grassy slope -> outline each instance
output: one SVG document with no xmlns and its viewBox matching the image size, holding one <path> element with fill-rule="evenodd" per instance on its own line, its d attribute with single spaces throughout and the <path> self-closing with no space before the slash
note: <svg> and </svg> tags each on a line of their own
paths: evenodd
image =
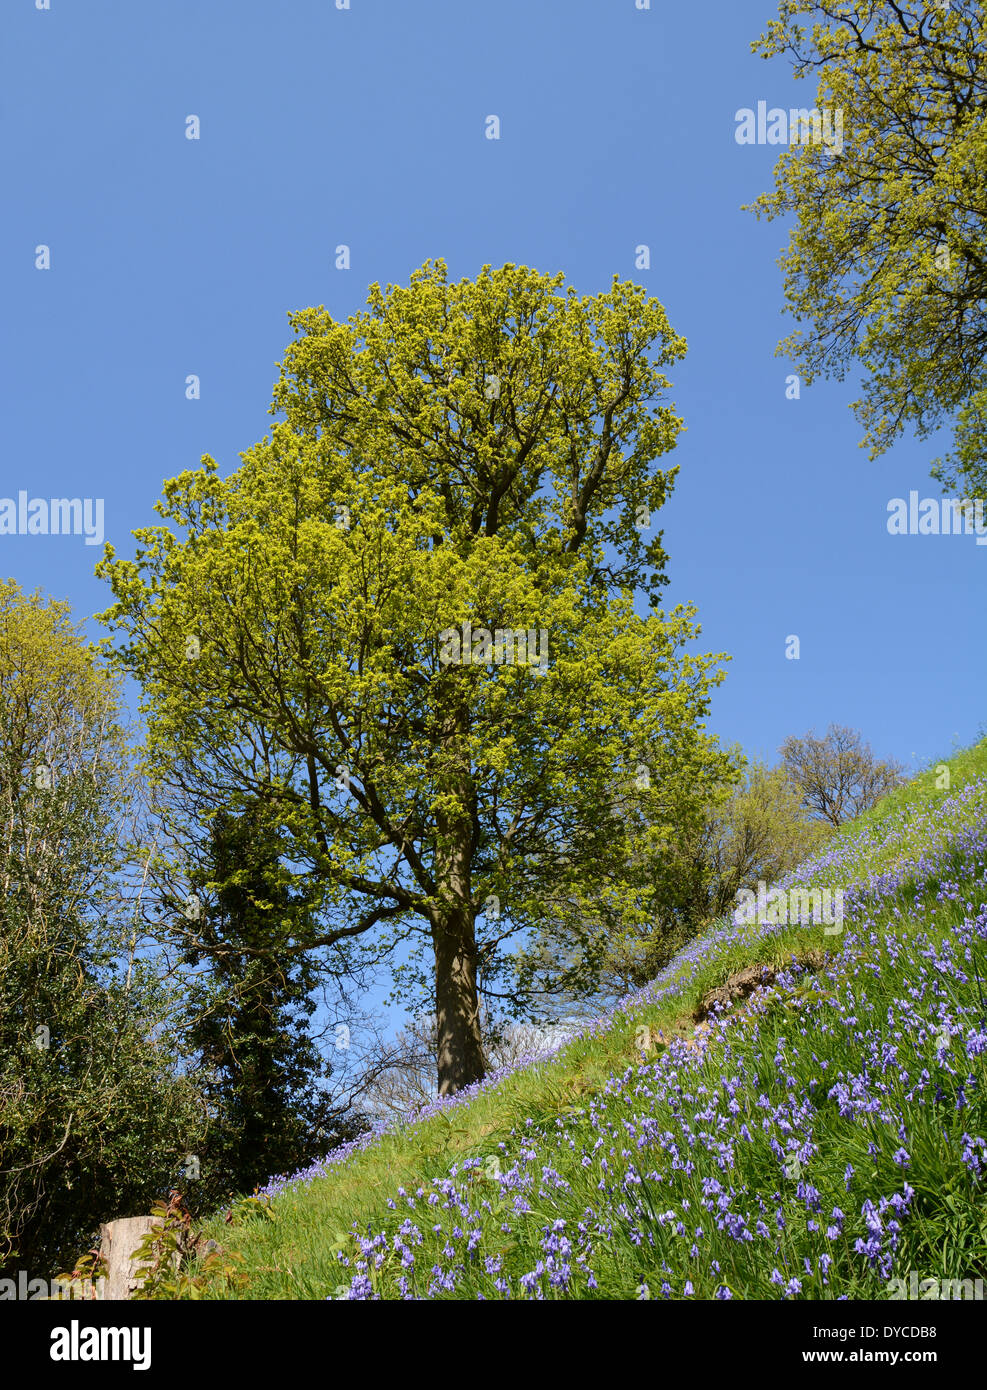
<svg viewBox="0 0 987 1390">
<path fill-rule="evenodd" d="M 204 1232 L 241 1257 L 247 1280 L 239 1291 L 213 1280 L 201 1296 L 219 1298 L 427 1297 L 432 1298 L 887 1297 L 891 1276 L 987 1277 L 984 1063 L 987 1026 L 979 983 L 987 974 L 987 749 L 986 741 L 950 759 L 950 790 L 937 787 L 935 770 L 924 773 L 847 827 L 785 883 L 847 889 L 844 928 L 717 925 L 650 985 L 556 1053 L 351 1151 L 341 1151 L 292 1184 L 273 1183 L 272 1215 L 227 1226 L 217 1217 Z M 754 962 L 782 969 L 774 986 L 697 1033 L 690 1015 L 705 992 Z M 798 966 L 814 948 L 828 953 L 825 967 L 815 972 Z"/>
</svg>

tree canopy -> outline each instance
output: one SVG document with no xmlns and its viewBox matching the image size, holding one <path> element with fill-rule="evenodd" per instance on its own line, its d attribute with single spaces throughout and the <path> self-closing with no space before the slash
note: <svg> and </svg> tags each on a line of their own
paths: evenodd
<svg viewBox="0 0 987 1390">
<path fill-rule="evenodd" d="M 804 737 L 790 736 L 779 749 L 785 771 L 801 794 L 804 806 L 812 817 L 835 827 L 862 814 L 904 780 L 904 767 L 895 760 L 879 760 L 859 732 L 845 726 L 830 725 L 824 738 L 817 738 L 811 730 Z"/>
</svg>

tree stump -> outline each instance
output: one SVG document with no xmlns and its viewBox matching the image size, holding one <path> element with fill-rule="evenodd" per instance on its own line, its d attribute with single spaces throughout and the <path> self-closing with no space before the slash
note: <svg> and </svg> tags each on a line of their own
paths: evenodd
<svg viewBox="0 0 987 1390">
<path fill-rule="evenodd" d="M 144 1236 L 157 1224 L 161 1223 L 161 1217 L 145 1216 L 119 1218 L 100 1226 L 101 1237 L 100 1252 L 106 1263 L 107 1274 L 98 1284 L 98 1297 L 104 1300 L 129 1300 L 139 1283 L 137 1272 L 143 1265 L 133 1257 Z"/>
</svg>

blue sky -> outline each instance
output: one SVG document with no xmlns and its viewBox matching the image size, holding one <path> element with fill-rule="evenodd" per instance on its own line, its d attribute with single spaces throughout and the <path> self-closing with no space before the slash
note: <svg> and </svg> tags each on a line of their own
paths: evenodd
<svg viewBox="0 0 987 1390">
<path fill-rule="evenodd" d="M 769 0 L 637 9 L 634 0 L 355 0 L 343 11 L 331 0 L 89 0 L 85 2 L 11 0 L 4 6 L 0 111 L 6 213 L 0 230 L 6 442 L 1 495 L 103 497 L 106 538 L 130 554 L 130 529 L 150 522 L 162 481 L 212 454 L 225 472 L 266 429 L 277 360 L 290 337 L 286 311 L 320 303 L 341 318 L 362 307 L 370 282 L 403 282 L 427 257 L 445 257 L 455 278 L 507 260 L 564 272 L 582 293 L 607 289 L 614 272 L 648 285 L 690 347 L 674 374 L 673 398 L 688 428 L 675 454 L 682 473 L 660 520 L 670 556 L 668 602 L 696 601 L 706 648 L 732 654 L 710 727 L 769 758 L 785 736 L 835 721 L 860 727 L 878 752 L 922 763 L 973 737 L 985 715 L 982 611 L 987 552 L 969 537 L 888 536 L 888 499 L 938 493 L 927 472 L 937 448 L 909 440 L 871 463 L 850 410 L 854 383 L 821 382 L 786 400 L 787 363 L 773 352 L 789 325 L 780 312 L 782 223 L 759 223 L 740 206 L 768 187 L 776 148 L 735 142 L 735 111 L 757 105 L 814 104 L 780 59 L 767 64 L 748 48 L 773 11 Z M 77 536 L 0 535 L 0 572 L 69 600 L 82 618 L 106 606 L 108 590 L 91 573 L 101 550 Z M 51 246 L 51 270 L 34 268 L 38 244 Z M 351 270 L 335 269 L 335 247 L 350 246 Z M 635 246 L 649 245 L 651 269 L 635 269 Z M 201 399 L 185 399 L 186 376 L 200 376 Z M 501 139 L 485 139 L 485 118 L 500 116 Z M 800 636 L 800 660 L 785 659 L 787 635 Z M 201 120 L 200 140 L 185 139 L 188 114 Z"/>
</svg>

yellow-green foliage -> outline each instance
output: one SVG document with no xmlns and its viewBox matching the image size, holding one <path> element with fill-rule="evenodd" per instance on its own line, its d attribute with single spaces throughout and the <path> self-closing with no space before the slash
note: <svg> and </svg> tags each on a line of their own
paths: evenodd
<svg viewBox="0 0 987 1390">
<path fill-rule="evenodd" d="M 982 117 L 987 85 L 987 18 L 981 0 L 906 6 L 846 0 L 824 5 L 814 0 L 782 0 L 781 15 L 752 47 L 764 57 L 783 54 L 793 59 L 796 77 L 815 80 L 814 107 L 843 120 L 842 150 L 832 154 L 824 143 L 795 143 L 778 158 L 774 192 L 761 196 L 753 207 L 770 218 L 794 213 L 788 248 L 782 258 L 789 309 L 811 329 L 795 333 L 779 348 L 799 362 L 807 381 L 822 369 L 841 376 L 855 358 L 866 371 L 864 396 L 855 406 L 874 454 L 883 451 L 909 426 L 926 434 L 972 403 L 960 432 L 967 437 L 958 462 L 972 464 L 971 482 L 983 481 L 983 453 L 975 460 L 976 442 L 982 443 L 985 387 L 983 340 L 987 279 L 987 127 Z"/>
</svg>

